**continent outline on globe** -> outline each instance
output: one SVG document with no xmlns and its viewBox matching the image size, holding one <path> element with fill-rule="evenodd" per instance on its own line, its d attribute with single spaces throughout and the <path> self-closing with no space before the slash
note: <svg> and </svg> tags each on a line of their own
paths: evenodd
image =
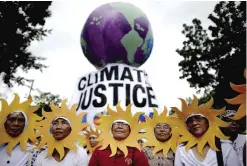
<svg viewBox="0 0 247 166">
<path fill-rule="evenodd" d="M 81 35 L 81 46 L 84 54 L 88 61 L 98 69 L 104 67 L 108 64 L 113 63 L 123 63 L 131 66 L 138 67 L 144 64 L 150 56 L 152 51 L 153 45 L 153 34 L 151 26 L 149 21 L 146 15 L 142 11 L 142 10 L 133 5 L 129 3 L 117 2 L 113 2 L 102 5 L 96 8 L 89 16 L 82 30 Z"/>
</svg>

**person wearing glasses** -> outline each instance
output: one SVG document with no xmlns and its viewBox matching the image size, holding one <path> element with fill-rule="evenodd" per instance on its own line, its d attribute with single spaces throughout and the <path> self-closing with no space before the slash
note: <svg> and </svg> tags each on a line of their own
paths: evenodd
<svg viewBox="0 0 247 166">
<path fill-rule="evenodd" d="M 145 137 L 147 140 L 143 146 L 144 146 L 143 150 L 148 159 L 149 163 L 150 166 L 173 166 L 174 164 L 174 158 L 175 160 L 174 153 L 175 151 L 177 146 L 177 142 L 179 138 L 179 135 L 177 131 L 178 126 L 177 119 L 177 118 L 170 116 L 167 115 L 168 111 L 166 107 L 164 107 L 163 113 L 159 114 L 158 115 L 158 111 L 154 109 L 153 113 L 153 117 L 151 119 L 149 116 L 145 115 L 146 122 L 142 124 L 143 128 L 146 132 Z"/>
<path fill-rule="evenodd" d="M 226 122 L 230 122 L 231 123 L 228 127 L 222 128 L 221 129 L 221 130 L 225 135 L 231 137 L 228 139 L 232 142 L 233 148 L 237 154 L 240 160 L 242 166 L 244 165 L 243 158 L 243 153 L 244 145 L 246 141 L 246 135 L 242 134 L 241 127 L 242 127 L 241 124 L 244 126 L 243 124 L 243 120 L 245 121 L 245 116 L 244 119 L 237 120 L 232 120 L 231 117 L 233 117 L 236 113 L 236 111 L 234 110 L 226 110 L 225 113 L 220 116 L 221 119 Z"/>
<path fill-rule="evenodd" d="M 183 142 L 177 148 L 175 155 L 175 166 L 235 166 L 239 166 L 241 165 L 237 155 L 232 146 L 230 140 L 224 140 L 228 138 L 221 132 L 219 127 L 223 127 L 229 125 L 216 116 L 222 114 L 223 109 L 220 110 L 212 109 L 213 101 L 212 97 L 207 103 L 199 105 L 198 99 L 194 96 L 193 100 L 188 106 L 185 100 L 181 99 L 182 103 L 182 111 L 175 107 L 173 107 L 180 120 L 180 127 L 179 125 L 181 135 L 180 142 Z"/>
<path fill-rule="evenodd" d="M 126 147 L 128 151 L 128 155 L 125 157 L 123 153 L 120 149 L 117 149 L 116 153 L 114 156 L 110 156 L 112 152 L 110 146 L 103 150 L 100 150 L 101 146 L 95 149 L 93 153 L 89 162 L 89 166 L 126 166 L 130 165 L 135 166 L 149 166 L 148 161 L 145 155 L 142 151 L 140 151 L 134 147 Z M 112 124 L 110 131 L 113 138 L 115 140 L 119 142 L 119 144 L 127 139 L 131 133 L 131 129 L 130 125 L 127 121 L 123 120 L 114 120 Z"/>
<path fill-rule="evenodd" d="M 216 163 L 218 162 L 216 152 L 213 150 L 206 144 L 203 151 L 206 155 L 202 156 L 199 154 L 197 150 L 196 151 L 197 146 L 192 147 L 188 153 L 185 153 L 185 151 L 184 146 L 179 146 L 176 153 L 175 164 L 177 166 L 187 166 L 192 165 L 188 163 L 194 163 L 195 166 L 199 164 L 199 163 L 204 166 L 205 165 L 210 166 L 215 164 L 220 166 L 222 164 Z M 206 117 L 202 115 L 191 115 L 186 121 L 185 123 L 188 130 L 193 136 L 199 138 L 203 136 L 207 131 L 209 127 L 209 123 Z M 220 153 L 224 156 L 223 157 L 224 166 L 240 166 L 240 161 L 239 161 L 235 152 L 228 142 L 224 143 L 225 142 L 221 143 L 222 149 Z M 180 157 L 182 156 L 188 158 L 182 162 Z M 196 157 L 192 158 L 188 157 L 192 155 Z"/>
<path fill-rule="evenodd" d="M 155 154 L 153 154 L 154 147 L 152 146 L 147 146 L 143 148 L 143 150 L 147 157 L 149 161 L 150 166 L 157 166 L 161 165 L 168 166 L 173 166 L 174 162 L 174 155 L 172 151 L 169 151 L 167 155 L 167 157 L 165 157 L 162 150 L 161 150 Z M 154 128 L 154 135 L 157 140 L 157 141 L 161 142 L 165 142 L 169 140 L 171 137 L 171 128 L 168 124 L 164 123 L 158 123 Z"/>
</svg>

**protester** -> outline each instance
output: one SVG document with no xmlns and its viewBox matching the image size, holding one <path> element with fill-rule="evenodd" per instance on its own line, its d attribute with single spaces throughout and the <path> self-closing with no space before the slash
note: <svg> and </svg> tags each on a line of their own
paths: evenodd
<svg viewBox="0 0 247 166">
<path fill-rule="evenodd" d="M 37 158 L 34 165 L 37 166 L 88 166 L 88 156 L 85 150 L 81 147 L 76 145 L 76 142 L 80 140 L 81 135 L 78 133 L 88 125 L 80 122 L 85 113 L 82 113 L 76 116 L 76 104 L 69 110 L 66 105 L 66 99 L 62 103 L 61 108 L 55 106 L 53 103 L 51 104 L 52 112 L 44 112 L 45 120 L 41 121 L 39 124 L 41 127 L 38 134 L 42 136 L 42 139 L 40 143 L 39 147 L 43 147 L 47 142 L 47 149 L 40 153 Z"/>
<path fill-rule="evenodd" d="M 242 132 L 240 125 L 244 123 L 242 123 L 242 119 L 240 120 L 234 120 L 230 119 L 236 114 L 236 111 L 234 110 L 226 110 L 225 113 L 220 116 L 220 117 L 223 121 L 231 123 L 228 127 L 222 128 L 221 129 L 222 131 L 225 135 L 231 137 L 228 139 L 232 142 L 233 148 L 238 156 L 239 159 L 241 163 L 241 166 L 243 166 L 243 148 L 246 141 L 246 135 L 240 133 Z"/>
<path fill-rule="evenodd" d="M 128 165 L 143 166 L 149 166 L 148 161 L 144 153 L 140 150 L 140 146 L 137 141 L 139 139 L 138 135 L 140 130 L 138 127 L 138 119 L 141 113 L 136 114 L 132 118 L 131 108 L 130 104 L 125 111 L 121 109 L 119 102 L 116 108 L 117 108 L 117 112 L 113 111 L 108 106 L 107 110 L 110 114 L 108 116 L 100 115 L 101 122 L 97 128 L 103 132 L 98 139 L 102 139 L 102 146 L 96 148 L 93 153 L 91 157 L 89 162 L 89 166 L 124 166 Z"/>
<path fill-rule="evenodd" d="M 35 149 L 34 142 L 35 141 L 34 132 L 35 126 L 33 122 L 39 119 L 33 112 L 38 108 L 30 106 L 32 99 L 30 96 L 27 101 L 20 103 L 20 98 L 16 93 L 14 99 L 9 106 L 5 100 L 1 99 L 2 108 L 0 112 L 0 166 L 32 166 L 40 150 Z"/>
<path fill-rule="evenodd" d="M 151 119 L 150 117 L 146 116 L 146 123 L 141 123 L 144 124 L 144 129 L 146 133 L 147 142 L 145 142 L 143 150 L 146 155 L 148 159 L 149 163 L 150 166 L 158 166 L 162 165 L 167 166 L 173 166 L 174 164 L 174 157 L 175 159 L 174 153 L 176 149 L 179 136 L 176 132 L 178 125 L 176 124 L 176 120 L 177 118 L 167 116 L 167 109 L 165 108 L 163 112 L 159 115 L 158 116 L 158 112 L 154 109 L 153 113 L 153 118 Z"/>
<path fill-rule="evenodd" d="M 192 101 L 188 106 L 185 100 L 181 99 L 182 103 L 182 111 L 175 107 L 173 108 L 176 112 L 180 121 L 179 130 L 182 136 L 179 141 L 184 143 L 178 146 L 175 156 L 175 166 L 187 166 L 196 165 L 209 166 L 213 165 L 224 166 L 240 166 L 240 162 L 229 140 L 223 140 L 228 138 L 223 135 L 219 128 L 228 126 L 229 124 L 217 118 L 218 115 L 223 113 L 224 109 L 220 110 L 216 110 L 212 109 L 213 99 L 206 103 L 198 106 L 198 100 L 194 95 L 194 99 Z"/>
<path fill-rule="evenodd" d="M 84 146 L 86 150 L 90 158 L 90 155 L 91 157 L 93 151 L 94 151 L 96 147 L 101 145 L 101 144 L 100 140 L 99 142 L 98 139 L 100 135 L 100 131 L 96 129 L 94 131 L 93 127 L 88 128 L 84 133 L 84 137 L 85 136 L 82 142 L 83 142 L 83 148 Z"/>
<path fill-rule="evenodd" d="M 98 137 L 95 135 L 90 135 L 89 138 L 89 143 L 91 148 L 95 148 L 98 144 L 100 142 L 98 141 L 97 140 Z M 92 150 L 93 150 L 94 149 L 92 149 Z"/>
</svg>

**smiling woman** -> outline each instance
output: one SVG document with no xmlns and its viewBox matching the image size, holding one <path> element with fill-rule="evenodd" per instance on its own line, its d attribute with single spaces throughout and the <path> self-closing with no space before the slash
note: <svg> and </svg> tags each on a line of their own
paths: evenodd
<svg viewBox="0 0 247 166">
<path fill-rule="evenodd" d="M 146 157 L 144 153 L 140 150 L 140 146 L 137 142 L 141 137 L 139 134 L 140 129 L 138 124 L 138 120 L 141 113 L 136 113 L 133 117 L 131 110 L 131 105 L 127 105 L 126 111 L 121 108 L 120 103 L 118 103 L 116 107 L 117 111 L 112 110 L 108 105 L 107 112 L 110 113 L 106 116 L 100 114 L 100 124 L 96 128 L 102 131 L 102 132 L 98 140 L 102 140 L 102 146 L 96 148 L 93 153 L 91 157 L 89 162 L 89 166 L 117 166 L 115 165 L 122 166 L 130 165 L 141 166 L 147 166 L 149 165 Z"/>
<path fill-rule="evenodd" d="M 119 140 L 123 140 L 127 138 L 130 134 L 131 130 L 130 131 L 130 126 L 128 122 L 124 120 L 115 120 L 112 125 L 112 127 L 111 131 L 114 139 Z"/>
</svg>

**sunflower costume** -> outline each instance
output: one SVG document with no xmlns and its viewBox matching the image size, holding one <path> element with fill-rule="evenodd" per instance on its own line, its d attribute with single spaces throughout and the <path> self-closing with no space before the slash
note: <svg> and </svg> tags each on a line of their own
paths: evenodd
<svg viewBox="0 0 247 166">
<path fill-rule="evenodd" d="M 127 106 L 126 111 L 121 108 L 120 103 L 118 103 L 116 107 L 117 112 L 113 110 L 108 106 L 106 111 L 110 114 L 106 116 L 102 115 L 99 115 L 100 119 L 99 121 L 100 123 L 96 128 L 102 132 L 98 140 L 103 142 L 102 143 L 102 148 L 101 146 L 100 150 L 104 150 L 105 149 L 109 146 L 111 150 L 111 154 L 110 157 L 116 155 L 117 151 L 117 149 L 121 150 L 124 154 L 125 158 L 128 154 L 128 150 L 127 147 L 134 147 L 140 150 L 140 146 L 137 141 L 142 137 L 139 133 L 140 129 L 138 122 L 139 116 L 143 113 L 139 112 L 137 113 L 133 116 L 132 117 L 131 108 L 131 104 Z M 126 139 L 119 141 L 113 138 L 111 131 L 111 128 L 114 121 L 116 121 L 117 120 L 124 120 L 128 122 L 130 127 L 131 131 L 129 135 Z"/>
<path fill-rule="evenodd" d="M 167 116 L 167 112 L 168 112 L 166 107 L 165 106 L 163 111 L 159 116 L 156 109 L 153 110 L 153 116 L 152 120 L 149 116 L 145 115 L 146 121 L 145 123 L 142 123 L 143 128 L 146 132 L 144 137 L 148 140 L 144 143 L 143 147 L 154 147 L 153 152 L 152 150 L 153 154 L 154 155 L 161 150 L 163 151 L 163 154 L 166 158 L 169 151 L 170 150 L 171 150 L 175 153 L 178 142 L 179 136 L 178 130 L 178 126 L 177 119 L 179 118 Z M 162 142 L 158 141 L 155 136 L 154 134 L 154 130 L 155 126 L 159 123 L 163 123 L 168 124 L 171 128 L 171 136 L 168 141 Z"/>
<path fill-rule="evenodd" d="M 41 142 L 40 143 L 38 147 L 41 148 L 46 144 L 47 144 L 48 152 L 46 157 L 51 157 L 55 149 L 59 154 L 61 159 L 64 157 L 65 153 L 64 148 L 72 149 L 75 153 L 77 150 L 77 146 L 74 144 L 77 142 L 83 137 L 79 134 L 81 130 L 87 127 L 89 125 L 86 123 L 81 123 L 83 116 L 87 113 L 83 112 L 78 115 L 76 115 L 76 109 L 77 105 L 74 105 L 69 109 L 66 104 L 66 100 L 63 100 L 60 108 L 54 105 L 54 103 L 50 104 L 52 111 L 53 112 L 44 112 L 43 110 L 43 115 L 45 118 L 44 120 L 39 122 L 38 125 L 40 126 L 40 130 L 38 131 L 37 136 L 42 136 Z M 56 117 L 64 117 L 66 118 L 70 121 L 71 125 L 71 131 L 69 135 L 65 138 L 59 141 L 55 140 L 53 136 L 50 132 L 51 125 L 54 119 L 58 118 Z"/>
<path fill-rule="evenodd" d="M 182 108 L 181 112 L 178 108 L 174 107 L 171 108 L 176 112 L 176 113 L 179 119 L 179 125 L 178 132 L 182 135 L 179 140 L 180 143 L 184 142 L 188 142 L 187 143 L 185 147 L 186 151 L 187 151 L 194 146 L 197 145 L 197 150 L 202 156 L 204 147 L 207 143 L 208 144 L 212 150 L 218 151 L 219 150 L 216 146 L 215 141 L 215 137 L 217 137 L 220 139 L 228 139 L 221 131 L 219 127 L 226 127 L 230 124 L 223 121 L 217 117 L 223 113 L 224 113 L 225 107 L 220 110 L 218 110 L 212 109 L 213 102 L 213 98 L 212 98 L 206 103 L 198 106 L 198 99 L 195 95 L 194 98 L 191 103 L 191 104 L 187 105 L 186 101 L 184 99 L 180 99 L 182 103 Z M 208 130 L 200 137 L 199 138 L 192 135 L 187 129 L 185 123 L 186 119 L 192 115 L 198 115 L 198 114 L 203 116 L 208 120 L 209 124 Z"/>
<path fill-rule="evenodd" d="M 35 129 L 37 129 L 36 122 L 37 120 L 41 120 L 41 118 L 35 114 L 33 113 L 39 108 L 34 106 L 29 106 L 32 102 L 32 97 L 29 97 L 28 100 L 24 101 L 25 102 L 20 103 L 20 97 L 16 94 L 14 94 L 14 98 L 10 105 L 4 99 L 0 99 L 2 107 L 1 109 L 0 116 L 0 145 L 5 144 L 7 144 L 6 149 L 7 152 L 10 156 L 12 151 L 16 145 L 20 144 L 20 147 L 22 151 L 26 152 L 28 148 L 26 148 L 28 140 L 30 140 L 33 142 L 37 141 L 36 140 L 35 133 Z M 7 134 L 4 124 L 8 116 L 15 112 L 21 112 L 24 116 L 26 121 L 25 122 L 25 126 L 23 131 L 20 135 L 16 137 L 12 137 Z"/>
<path fill-rule="evenodd" d="M 235 91 L 241 94 L 239 94 L 239 95 L 234 98 L 230 99 L 226 99 L 226 100 L 229 104 L 238 105 L 238 104 L 240 105 L 237 111 L 237 113 L 230 119 L 237 120 L 238 120 L 244 117 L 245 115 L 246 117 L 246 84 L 238 85 L 236 85 L 232 83 L 230 83 L 231 88 Z M 244 76 L 246 79 L 246 68 L 244 71 Z"/>
<path fill-rule="evenodd" d="M 100 146 L 102 143 L 101 141 L 99 142 L 98 143 L 95 147 L 91 147 L 90 142 L 90 136 L 95 136 L 96 138 L 97 139 L 98 139 L 100 135 L 100 131 L 96 129 L 95 130 L 92 127 L 88 128 L 86 131 L 85 129 L 84 138 L 80 143 L 80 145 L 83 145 L 81 146 L 86 147 L 86 150 L 89 155 L 91 155 L 93 151 L 94 151 L 96 147 Z"/>
</svg>

